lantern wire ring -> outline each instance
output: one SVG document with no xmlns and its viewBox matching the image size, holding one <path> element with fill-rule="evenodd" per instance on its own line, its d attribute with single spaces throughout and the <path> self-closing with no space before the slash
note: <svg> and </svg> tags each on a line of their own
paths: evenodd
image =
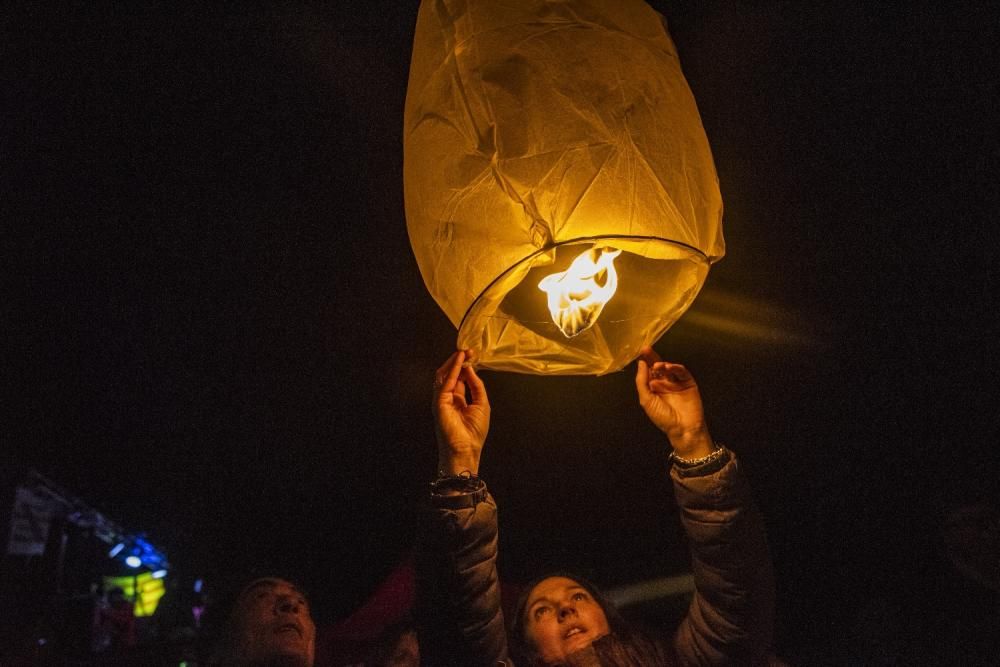
<svg viewBox="0 0 1000 667">
<path fill-rule="evenodd" d="M 579 237 L 552 244 L 539 249 L 520 260 L 501 273 L 490 282 L 471 303 L 464 314 L 458 328 L 460 332 L 470 314 L 485 294 L 489 292 L 495 285 L 517 266 L 539 255 L 564 245 L 578 244 L 590 241 L 598 241 L 606 239 L 616 239 L 658 241 L 664 242 L 687 249 L 700 256 L 706 261 L 710 263 L 710 258 L 704 252 L 693 246 L 682 242 L 654 236 L 628 235 L 605 235 L 603 236 Z"/>
</svg>

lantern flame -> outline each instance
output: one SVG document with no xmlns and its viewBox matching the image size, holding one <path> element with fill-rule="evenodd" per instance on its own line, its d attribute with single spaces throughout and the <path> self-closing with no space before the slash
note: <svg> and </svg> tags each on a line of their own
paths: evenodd
<svg viewBox="0 0 1000 667">
<path fill-rule="evenodd" d="M 573 338 L 593 326 L 607 303 L 616 293 L 618 278 L 613 261 L 622 251 L 618 249 L 593 247 L 576 257 L 566 271 L 548 275 L 538 285 L 539 289 L 547 293 L 549 311 L 553 321 L 567 338 Z"/>
</svg>

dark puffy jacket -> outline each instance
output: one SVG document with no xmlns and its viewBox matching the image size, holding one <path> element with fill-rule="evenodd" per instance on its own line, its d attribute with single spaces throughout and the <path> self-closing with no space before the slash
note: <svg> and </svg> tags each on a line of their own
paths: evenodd
<svg viewBox="0 0 1000 667">
<path fill-rule="evenodd" d="M 690 543 L 696 591 L 685 619 L 671 636 L 667 630 L 662 638 L 680 665 L 765 665 L 773 629 L 774 599 L 773 575 L 762 522 L 735 456 L 729 451 L 721 461 L 692 469 L 673 468 L 671 474 L 682 522 Z M 482 483 L 474 492 L 447 496 L 431 494 L 418 550 L 420 644 L 425 665 L 493 666 L 510 663 L 496 567 L 498 522 L 496 503 Z"/>
</svg>

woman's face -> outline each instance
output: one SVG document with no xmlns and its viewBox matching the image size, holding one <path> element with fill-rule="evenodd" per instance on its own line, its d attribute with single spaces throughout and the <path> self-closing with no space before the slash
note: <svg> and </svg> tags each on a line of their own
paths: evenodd
<svg viewBox="0 0 1000 667">
<path fill-rule="evenodd" d="M 544 579 L 530 591 L 525 609 L 524 625 L 526 637 L 546 663 L 563 661 L 568 655 L 589 646 L 593 641 L 610 633 L 609 624 L 602 608 L 587 590 L 574 580 L 558 576 Z"/>
</svg>

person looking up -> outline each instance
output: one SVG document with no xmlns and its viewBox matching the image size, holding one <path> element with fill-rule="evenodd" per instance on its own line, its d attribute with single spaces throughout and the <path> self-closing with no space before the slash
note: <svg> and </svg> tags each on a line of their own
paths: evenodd
<svg viewBox="0 0 1000 667">
<path fill-rule="evenodd" d="M 677 629 L 665 628 L 659 636 L 648 636 L 630 627 L 594 585 L 568 572 L 548 573 L 527 586 L 518 603 L 508 643 L 497 578 L 497 506 L 477 472 L 492 415 L 486 388 L 463 351 L 455 352 L 435 374 L 433 407 L 438 445 L 438 479 L 433 482 L 418 554 L 419 581 L 418 608 L 422 653 L 431 665 L 603 665 L 766 665 L 773 627 L 774 600 L 773 578 L 762 521 L 733 452 L 711 440 L 697 383 L 684 366 L 662 361 L 651 348 L 643 349 L 635 378 L 639 402 L 650 421 L 666 435 L 672 448 L 670 474 L 691 550 L 696 590 L 686 616 Z"/>
<path fill-rule="evenodd" d="M 224 667 L 313 667 L 316 629 L 305 594 L 295 584 L 273 576 L 253 580 L 238 595 L 223 632 L 223 639 L 214 661 L 210 663 Z"/>
</svg>

